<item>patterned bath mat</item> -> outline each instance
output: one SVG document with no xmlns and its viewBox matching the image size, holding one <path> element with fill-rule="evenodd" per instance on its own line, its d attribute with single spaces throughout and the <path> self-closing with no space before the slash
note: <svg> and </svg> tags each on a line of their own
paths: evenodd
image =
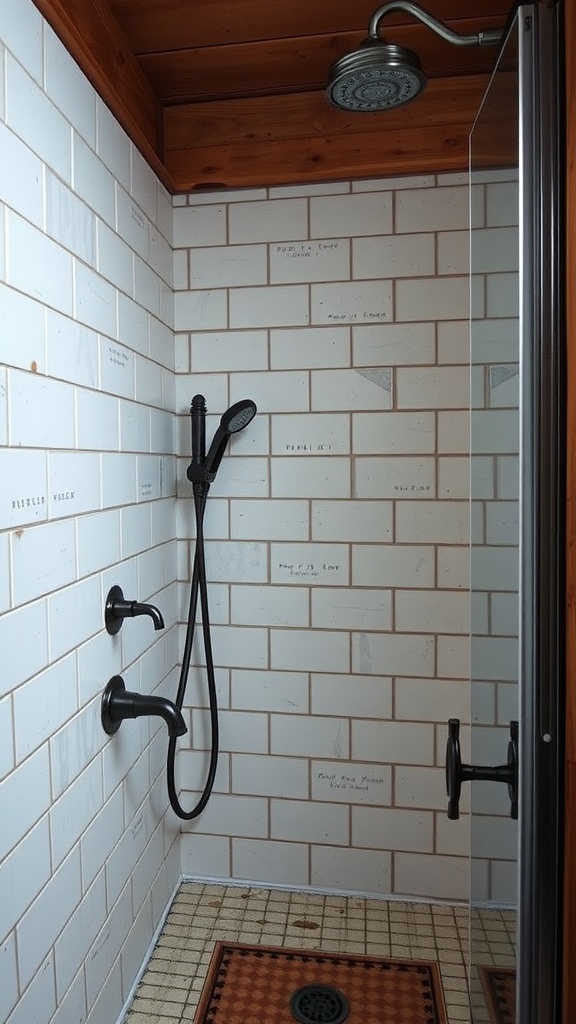
<svg viewBox="0 0 576 1024">
<path fill-rule="evenodd" d="M 427 961 L 412 961 L 251 945 L 217 941 L 197 1011 L 194 1024 L 294 1024 L 295 1020 L 303 1024 L 340 1024 L 345 1021 L 349 1024 L 446 1024 L 447 1020 L 438 965 Z"/>
<path fill-rule="evenodd" d="M 489 1012 L 490 1024 L 515 1024 L 516 1018 L 515 1010 L 516 996 L 516 972 L 514 968 L 479 967 L 479 972 Z"/>
</svg>

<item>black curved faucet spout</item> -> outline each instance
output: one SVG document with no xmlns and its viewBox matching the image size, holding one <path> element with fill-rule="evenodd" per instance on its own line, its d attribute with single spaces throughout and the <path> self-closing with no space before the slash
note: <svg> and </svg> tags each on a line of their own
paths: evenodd
<svg viewBox="0 0 576 1024">
<path fill-rule="evenodd" d="M 110 735 L 116 733 L 124 719 L 148 716 L 159 716 L 166 722 L 170 737 L 181 736 L 187 732 L 187 728 L 180 710 L 170 701 L 164 697 L 144 695 L 126 690 L 122 677 L 117 675 L 112 677 L 106 687 L 102 696 L 101 717 L 103 728 Z"/>
<path fill-rule="evenodd" d="M 143 615 L 149 616 L 153 622 L 155 630 L 159 630 L 164 628 L 164 622 L 162 614 L 157 607 L 153 605 L 134 601 L 135 602 L 126 602 L 132 606 L 128 614 L 133 617 Z"/>
<path fill-rule="evenodd" d="M 121 628 L 124 618 L 146 615 L 152 619 L 155 630 L 164 629 L 164 622 L 161 612 L 153 605 L 125 599 L 121 587 L 113 586 L 107 595 L 105 607 L 105 623 L 108 634 L 115 635 Z"/>
</svg>

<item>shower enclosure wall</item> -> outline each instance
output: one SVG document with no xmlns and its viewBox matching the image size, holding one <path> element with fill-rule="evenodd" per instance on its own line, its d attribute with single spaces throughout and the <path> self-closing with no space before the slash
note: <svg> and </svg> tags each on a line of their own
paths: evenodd
<svg viewBox="0 0 576 1024">
<path fill-rule="evenodd" d="M 180 875 L 178 827 L 167 811 L 165 788 L 165 726 L 155 719 L 131 723 L 118 742 L 107 737 L 99 722 L 101 692 L 109 677 L 121 670 L 130 688 L 170 695 L 177 682 L 176 546 L 174 524 L 174 357 L 172 323 L 171 200 L 29 0 L 7 0 L 0 7 L 0 642 L 0 1020 L 14 1024 L 116 1021 Z M 104 601 L 111 584 L 120 584 L 129 598 L 152 599 L 164 612 L 167 629 L 156 633 L 149 619 L 132 619 L 115 638 L 104 630 Z"/>
<path fill-rule="evenodd" d="M 180 875 L 450 900 L 468 899 L 468 823 L 447 821 L 443 761 L 448 716 L 469 720 L 468 681 L 468 176 L 427 176 L 170 199 L 29 0 L 5 0 L 0 9 L 1 120 L 0 207 L 0 472 L 0 646 L 4 663 L 0 701 L 0 1018 L 8 1024 L 108 1024 L 118 1018 Z M 174 697 L 190 571 L 189 402 L 200 390 L 215 421 L 230 403 L 251 396 L 260 410 L 249 431 L 234 439 L 211 494 L 205 521 L 222 719 L 222 754 L 215 792 L 203 818 L 183 828 L 167 810 L 164 724 L 133 721 L 111 740 L 100 726 L 100 695 L 109 677 L 121 671 L 129 688 Z M 205 694 L 191 673 L 188 743 L 179 743 L 182 798 L 192 798 L 205 775 L 208 739 Z M 103 628 L 104 601 L 111 584 L 160 607 L 168 628 L 159 636 L 145 619 L 129 621 L 114 639 Z M 504 900 L 512 852 L 495 839 L 481 857 L 488 899 Z M 505 174 L 478 187 L 482 231 L 501 226 L 508 185 Z M 508 314 L 496 303 L 504 268 L 489 270 L 496 321 Z"/>
<path fill-rule="evenodd" d="M 177 407 L 181 413 L 178 528 L 182 546 L 181 574 L 189 579 L 191 503 L 185 470 L 189 456 L 188 403 L 198 388 L 216 417 L 227 404 L 249 394 L 258 405 L 259 415 L 231 451 L 212 492 L 205 521 L 221 701 L 222 755 L 216 790 L 203 817 L 183 828 L 183 869 L 190 874 L 411 896 L 463 899 L 468 897 L 468 820 L 447 821 L 443 764 L 448 716 L 469 720 L 469 461 L 468 176 L 440 176 L 182 198 L 175 219 Z M 491 292 L 489 329 L 495 340 L 510 329 L 506 284 L 516 265 L 516 229 L 508 219 L 509 171 L 479 183 L 474 192 L 475 223 L 487 249 L 497 236 L 500 261 L 476 285 Z M 486 841 L 479 863 L 483 898 L 512 902 L 515 852 L 500 803 L 483 818 Z M 208 733 L 201 689 L 192 685 L 191 751 L 181 753 L 183 789 L 197 790 L 205 774 Z M 516 416 L 506 417 L 508 387 L 493 392 L 503 411 L 496 432 L 475 470 L 489 486 L 496 451 L 517 452 Z M 508 475 L 504 457 L 498 472 Z"/>
</svg>

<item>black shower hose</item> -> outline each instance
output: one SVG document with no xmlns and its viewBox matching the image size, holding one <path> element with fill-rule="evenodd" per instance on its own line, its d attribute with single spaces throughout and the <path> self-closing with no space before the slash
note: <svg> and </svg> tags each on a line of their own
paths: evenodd
<svg viewBox="0 0 576 1024">
<path fill-rule="evenodd" d="M 211 746 L 210 759 L 206 781 L 203 792 L 192 810 L 187 811 L 181 806 L 176 789 L 175 778 L 176 737 L 170 737 L 169 741 L 167 761 L 167 781 L 170 804 L 177 816 L 184 820 L 190 820 L 196 817 L 204 810 L 212 791 L 217 767 L 219 748 L 219 729 L 217 699 L 210 626 L 206 576 L 203 523 L 209 483 L 194 484 L 194 501 L 196 528 L 196 541 L 186 635 L 178 688 L 175 704 L 181 712 L 186 693 L 194 636 L 198 596 L 200 598 L 203 640 L 205 655 L 211 729 Z"/>
</svg>

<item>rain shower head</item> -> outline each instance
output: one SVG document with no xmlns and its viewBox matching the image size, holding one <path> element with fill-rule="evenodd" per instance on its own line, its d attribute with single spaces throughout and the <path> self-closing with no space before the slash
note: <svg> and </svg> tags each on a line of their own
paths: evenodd
<svg viewBox="0 0 576 1024">
<path fill-rule="evenodd" d="M 386 42 L 378 38 L 372 39 L 368 38 L 358 50 L 344 56 L 332 66 L 327 91 L 328 99 L 333 105 L 345 110 L 366 112 L 386 110 L 403 104 L 416 97 L 425 87 L 426 81 L 418 56 L 409 49 Z"/>
<path fill-rule="evenodd" d="M 343 56 L 331 66 L 327 90 L 327 98 L 331 104 L 343 110 L 367 112 L 387 110 L 406 103 L 420 94 L 426 85 L 426 77 L 421 68 L 420 60 L 414 52 L 404 47 L 395 45 L 379 37 L 378 26 L 383 16 L 396 11 L 404 11 L 423 23 L 453 45 L 474 46 L 499 45 L 503 34 L 498 30 L 489 30 L 471 35 L 461 35 L 452 31 L 422 8 L 408 0 L 392 0 L 375 11 L 370 22 L 368 35 L 358 50 Z"/>
</svg>

